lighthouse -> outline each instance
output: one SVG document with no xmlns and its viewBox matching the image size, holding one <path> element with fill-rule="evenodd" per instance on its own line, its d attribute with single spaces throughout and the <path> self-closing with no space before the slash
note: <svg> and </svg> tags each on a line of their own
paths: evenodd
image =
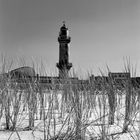
<svg viewBox="0 0 140 140">
<path fill-rule="evenodd" d="M 68 78 L 69 76 L 68 71 L 69 73 L 70 68 L 72 67 L 72 63 L 69 63 L 69 51 L 68 44 L 70 43 L 71 39 L 68 34 L 68 29 L 65 24 L 65 22 L 63 22 L 63 24 L 61 28 L 60 27 L 59 37 L 58 35 L 59 49 L 59 61 L 56 65 L 59 71 L 59 78 L 62 79 Z"/>
</svg>

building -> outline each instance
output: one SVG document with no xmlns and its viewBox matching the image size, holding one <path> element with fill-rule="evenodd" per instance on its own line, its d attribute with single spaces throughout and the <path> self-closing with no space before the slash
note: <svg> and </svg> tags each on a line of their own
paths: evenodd
<svg viewBox="0 0 140 140">
<path fill-rule="evenodd" d="M 115 73 L 109 72 L 108 75 L 108 77 L 112 78 L 114 80 L 120 80 L 118 79 L 122 80 L 126 80 L 130 78 L 130 73 L 128 72 L 120 73 L 122 72 Z"/>
<path fill-rule="evenodd" d="M 128 81 L 129 83 L 131 79 L 129 78 L 131 77 L 129 72 L 125 72 L 121 73 L 122 72 L 116 73 L 109 72 L 108 76 L 111 81 L 112 79 L 113 84 L 117 87 L 120 88 L 125 87 L 128 83 Z"/>
</svg>

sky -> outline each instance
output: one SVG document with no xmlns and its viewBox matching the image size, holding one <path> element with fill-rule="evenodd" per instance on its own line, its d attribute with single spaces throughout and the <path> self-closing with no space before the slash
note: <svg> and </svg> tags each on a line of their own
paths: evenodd
<svg viewBox="0 0 140 140">
<path fill-rule="evenodd" d="M 112 72 L 121 72 L 124 67 L 124 62 L 128 57 L 132 64 L 137 70 L 137 74 L 140 75 L 140 0 L 0 0 L 0 53 L 12 58 L 23 57 L 29 66 L 32 59 L 36 64 L 42 62 L 48 74 L 58 72 L 56 66 L 59 56 L 59 44 L 57 40 L 60 28 L 64 19 L 66 22 L 66 26 L 68 27 L 71 38 L 71 42 L 69 46 L 69 55 L 70 61 L 73 65 L 73 69 L 75 69 L 79 75 L 83 75 L 89 73 L 87 72 L 97 75 L 100 73 L 100 68 L 104 73 L 106 69 L 107 64 Z"/>
</svg>

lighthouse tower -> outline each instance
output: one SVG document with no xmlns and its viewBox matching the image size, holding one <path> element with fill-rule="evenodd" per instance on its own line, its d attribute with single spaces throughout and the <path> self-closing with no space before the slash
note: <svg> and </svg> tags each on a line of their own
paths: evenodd
<svg viewBox="0 0 140 140">
<path fill-rule="evenodd" d="M 68 78 L 68 72 L 72 66 L 72 63 L 69 63 L 69 59 L 68 46 L 69 42 L 70 44 L 71 39 L 68 35 L 68 27 L 67 29 L 64 21 L 63 24 L 61 28 L 60 29 L 58 40 L 59 44 L 59 61 L 56 65 L 59 70 L 59 78 L 64 79 L 64 78 Z"/>
</svg>

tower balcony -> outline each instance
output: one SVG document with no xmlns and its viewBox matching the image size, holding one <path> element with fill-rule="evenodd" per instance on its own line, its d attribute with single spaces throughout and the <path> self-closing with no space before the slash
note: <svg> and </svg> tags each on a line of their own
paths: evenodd
<svg viewBox="0 0 140 140">
<path fill-rule="evenodd" d="M 58 42 L 61 43 L 70 43 L 71 39 L 71 37 L 67 36 L 59 36 L 58 38 Z"/>
<path fill-rule="evenodd" d="M 56 63 L 57 68 L 60 70 L 65 70 L 63 69 L 70 70 L 71 66 L 72 68 L 72 63 L 63 64 L 59 62 L 60 63 Z"/>
<path fill-rule="evenodd" d="M 67 66 L 67 68 L 69 71 L 72 66 L 72 63 L 68 63 Z"/>
</svg>

